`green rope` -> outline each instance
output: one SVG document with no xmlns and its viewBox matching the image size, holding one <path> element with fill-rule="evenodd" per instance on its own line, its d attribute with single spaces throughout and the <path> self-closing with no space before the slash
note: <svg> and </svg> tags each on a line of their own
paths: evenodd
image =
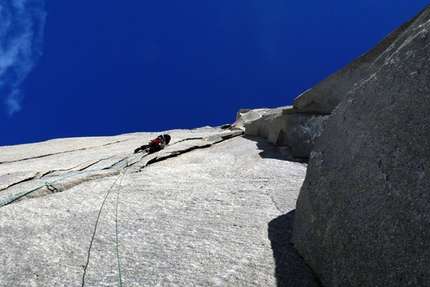
<svg viewBox="0 0 430 287">
<path fill-rule="evenodd" d="M 59 182 L 68 178 L 74 177 L 84 173 L 92 172 L 119 166 L 121 163 L 125 162 L 125 167 L 124 165 L 123 170 L 119 176 L 114 182 L 108 191 L 103 201 L 101 206 L 96 220 L 95 227 L 89 247 L 86 265 L 84 267 L 84 271 L 82 279 L 82 286 L 85 286 L 85 281 L 86 273 L 89 262 L 91 255 L 92 244 L 94 240 L 97 229 L 98 224 L 101 214 L 103 207 L 112 189 L 120 177 L 121 177 L 118 187 L 117 193 L 116 204 L 116 212 L 115 216 L 116 230 L 116 250 L 119 281 L 120 286 L 122 287 L 122 278 L 120 258 L 119 251 L 119 243 L 118 220 L 119 198 L 122 182 L 126 169 L 138 157 L 141 156 L 139 160 L 148 154 L 142 154 L 142 151 L 136 154 L 113 164 L 106 165 L 101 167 L 85 170 L 80 171 L 67 175 L 39 186 L 32 189 L 15 195 L 11 197 L 4 200 L 0 201 L 0 207 L 4 206 L 18 199 L 35 191 L 44 187 L 48 187 L 55 183 Z"/>
<path fill-rule="evenodd" d="M 84 269 L 82 280 L 82 287 L 85 285 L 85 280 L 86 274 L 90 259 L 91 255 L 91 251 L 92 247 L 95 237 L 97 231 L 98 225 L 101 215 L 103 208 L 108 197 L 119 178 L 120 177 L 119 175 L 109 189 L 104 198 L 100 207 L 97 217 L 94 227 L 94 230 L 91 238 L 90 245 L 88 251 L 87 259 Z"/>
<path fill-rule="evenodd" d="M 91 240 L 90 245 L 88 252 L 87 262 L 85 266 L 84 271 L 82 282 L 82 286 L 86 285 L 85 284 L 85 280 L 86 272 L 89 262 L 91 255 L 91 250 L 93 241 L 95 237 L 98 224 L 101 214 L 104 205 L 108 197 L 118 180 L 120 180 L 118 185 L 116 205 L 116 213 L 115 217 L 116 227 L 116 246 L 117 262 L 119 278 L 119 283 L 121 287 L 122 287 L 122 277 L 119 252 L 118 218 L 118 214 L 119 196 L 121 188 L 123 178 L 127 167 L 129 167 L 131 161 L 141 155 L 137 154 L 112 165 L 113 166 L 119 165 L 121 162 L 126 161 L 126 163 L 120 175 L 116 179 L 108 191 L 106 195 L 100 208 L 99 213 L 97 218 L 93 235 Z M 143 158 L 146 154 L 141 157 Z"/>
<path fill-rule="evenodd" d="M 117 262 L 118 268 L 119 282 L 121 287 L 122 287 L 122 279 L 121 268 L 119 250 L 119 243 L 118 220 L 118 214 L 119 198 L 122 182 L 125 172 L 122 174 L 121 180 L 120 180 L 117 192 L 116 207 L 115 221 L 116 225 L 116 246 Z"/>
</svg>

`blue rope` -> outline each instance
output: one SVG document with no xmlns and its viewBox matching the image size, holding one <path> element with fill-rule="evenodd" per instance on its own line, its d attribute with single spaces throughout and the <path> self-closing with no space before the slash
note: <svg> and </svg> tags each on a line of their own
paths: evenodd
<svg viewBox="0 0 430 287">
<path fill-rule="evenodd" d="M 121 177 L 118 187 L 117 193 L 116 206 L 115 223 L 116 221 L 116 246 L 117 262 L 119 279 L 119 283 L 121 287 L 122 287 L 122 279 L 120 258 L 119 251 L 119 243 L 118 220 L 118 214 L 119 198 L 122 182 L 126 168 L 138 157 L 144 152 L 139 152 L 134 155 L 124 159 L 116 163 L 107 165 L 101 167 L 84 170 L 80 171 L 64 176 L 52 181 L 46 183 L 24 192 L 15 195 L 4 200 L 0 201 L 0 208 L 14 201 L 35 191 L 44 187 L 49 187 L 53 184 L 69 178 L 77 176 L 86 173 L 120 166 L 124 161 L 126 166 L 123 166 L 123 170 L 118 178 L 114 182 L 111 187 L 108 191 L 103 201 L 99 211 L 91 241 L 90 246 L 88 251 L 87 262 L 85 266 L 82 281 L 82 286 L 86 285 L 85 284 L 86 271 L 90 260 L 92 244 L 94 240 L 98 224 L 101 214 L 104 205 L 112 189 L 120 177 Z M 142 158 L 148 154 L 143 154 Z"/>
<path fill-rule="evenodd" d="M 110 165 L 106 166 L 103 166 L 103 167 L 86 170 L 81 171 L 67 175 L 58 179 L 48 182 L 44 183 L 44 184 L 27 191 L 17 194 L 0 202 L 0 207 L 1 207 L 10 203 L 20 198 L 33 192 L 46 186 L 49 186 L 60 181 L 64 180 L 68 178 L 74 177 L 81 174 L 94 171 L 101 170 L 105 169 L 110 167 Z"/>
</svg>

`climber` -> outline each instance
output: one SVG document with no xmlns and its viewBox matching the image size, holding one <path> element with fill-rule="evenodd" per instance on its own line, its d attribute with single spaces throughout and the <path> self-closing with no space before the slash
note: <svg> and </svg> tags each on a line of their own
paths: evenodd
<svg viewBox="0 0 430 287">
<path fill-rule="evenodd" d="M 152 140 L 147 144 L 135 149 L 134 153 L 138 153 L 139 152 L 144 151 L 148 153 L 153 153 L 158 151 L 162 149 L 168 144 L 169 144 L 171 138 L 170 135 L 166 134 L 161 134 L 163 135 L 160 135 L 156 138 Z"/>
</svg>

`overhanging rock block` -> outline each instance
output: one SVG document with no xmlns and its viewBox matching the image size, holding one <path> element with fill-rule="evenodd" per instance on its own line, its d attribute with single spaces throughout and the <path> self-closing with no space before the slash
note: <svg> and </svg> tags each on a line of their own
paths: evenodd
<svg viewBox="0 0 430 287">
<path fill-rule="evenodd" d="M 275 145 L 284 145 L 292 147 L 293 157 L 309 157 L 316 140 L 320 135 L 322 130 L 322 126 L 328 115 L 299 114 L 290 106 L 271 109 L 241 110 L 238 114 L 237 122 L 233 126 L 239 126 L 242 124 L 245 131 L 245 135 L 262 137 L 267 138 L 269 142 Z"/>
</svg>

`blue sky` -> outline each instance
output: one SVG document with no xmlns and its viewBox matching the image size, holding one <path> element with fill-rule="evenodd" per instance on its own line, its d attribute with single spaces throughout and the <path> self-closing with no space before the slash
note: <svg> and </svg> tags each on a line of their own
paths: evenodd
<svg viewBox="0 0 430 287">
<path fill-rule="evenodd" d="M 0 0 L 0 132 L 0 146 L 41 141 L 62 137 L 114 135 L 121 133 L 215 126 L 234 122 L 236 113 L 241 108 L 277 107 L 292 104 L 294 98 L 370 49 L 389 33 L 422 10 L 429 2 L 420 0 L 360 1 L 219 0 L 184 0 L 178 1 L 144 0 Z"/>
</svg>

